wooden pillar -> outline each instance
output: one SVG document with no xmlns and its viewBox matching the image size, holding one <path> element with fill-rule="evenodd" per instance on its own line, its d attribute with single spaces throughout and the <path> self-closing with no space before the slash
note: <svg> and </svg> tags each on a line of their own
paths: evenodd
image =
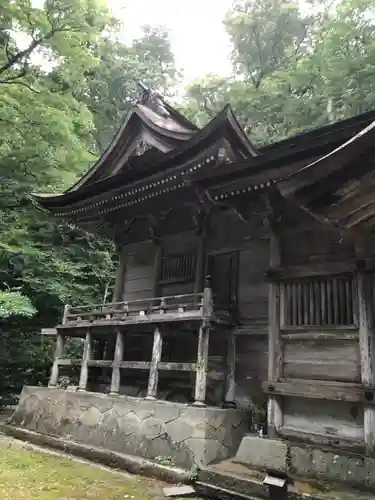
<svg viewBox="0 0 375 500">
<path fill-rule="evenodd" d="M 62 357 L 64 349 L 64 339 L 63 335 L 59 332 L 57 334 L 55 351 L 54 358 L 54 362 L 51 370 L 51 374 L 48 386 L 52 388 L 57 386 L 58 379 L 59 373 L 59 367 L 58 362 L 61 357 Z"/>
<path fill-rule="evenodd" d="M 202 313 L 203 317 L 206 321 L 210 321 L 212 319 L 213 311 L 213 295 L 211 285 L 211 277 L 207 275 L 206 279 L 203 296 L 203 308 Z"/>
<path fill-rule="evenodd" d="M 282 351 L 280 325 L 280 284 L 272 282 L 269 286 L 269 317 L 268 340 L 268 380 L 270 385 L 282 376 Z M 268 428 L 268 435 L 271 437 L 276 437 L 278 431 L 283 423 L 283 418 L 281 398 L 276 396 L 270 396 L 268 400 L 267 422 Z M 270 269 L 281 266 L 281 246 L 280 237 L 272 226 L 270 240 Z"/>
<path fill-rule="evenodd" d="M 357 273 L 357 290 L 358 310 L 359 336 L 361 367 L 361 380 L 364 388 L 374 389 L 375 385 L 375 330 L 373 308 L 374 307 L 372 281 L 372 276 L 361 271 Z M 374 455 L 375 451 L 375 406 L 364 404 L 364 436 L 365 440 L 366 454 L 370 455 Z"/>
<path fill-rule="evenodd" d="M 158 282 L 160 278 L 161 269 L 163 252 L 163 248 L 160 240 L 155 238 L 154 243 L 155 241 L 155 247 L 154 268 L 154 278 L 153 297 L 158 297 L 159 295 L 159 289 Z"/>
<path fill-rule="evenodd" d="M 124 295 L 125 278 L 127 259 L 127 254 L 126 247 L 122 246 L 118 251 L 119 255 L 119 259 L 117 267 L 115 284 L 113 296 L 113 302 L 122 302 Z"/>
<path fill-rule="evenodd" d="M 124 342 L 123 332 L 120 330 L 118 330 L 117 333 L 115 351 L 114 356 L 114 360 L 112 370 L 112 377 L 111 382 L 110 395 L 118 395 L 120 390 L 120 384 L 121 376 L 120 367 L 123 360 Z"/>
<path fill-rule="evenodd" d="M 156 399 L 157 395 L 158 383 L 158 365 L 161 359 L 162 349 L 162 335 L 159 327 L 155 327 L 153 343 L 152 357 L 149 377 L 147 394 L 146 399 Z"/>
<path fill-rule="evenodd" d="M 195 284 L 194 289 L 195 293 L 201 293 L 203 289 L 204 285 L 205 271 L 206 246 L 207 238 L 207 229 L 205 226 L 199 236 L 199 239 L 197 253 L 196 273 L 195 278 Z"/>
<path fill-rule="evenodd" d="M 84 344 L 84 348 L 81 367 L 79 385 L 79 391 L 87 391 L 88 371 L 88 361 L 91 359 L 92 343 L 91 331 L 88 329 L 85 340 Z"/>
<path fill-rule="evenodd" d="M 208 324 L 204 321 L 203 321 L 199 331 L 198 347 L 197 360 L 196 377 L 195 394 L 195 401 L 193 404 L 196 406 L 205 406 L 206 392 L 207 381 L 208 361 L 209 340 L 210 328 Z"/>
<path fill-rule="evenodd" d="M 229 408 L 236 408 L 235 399 L 235 387 L 236 389 L 235 380 L 235 374 L 236 352 L 236 339 L 234 329 L 232 328 L 229 333 L 228 342 L 227 355 L 226 378 L 226 389 L 224 403 L 224 407 Z"/>
</svg>

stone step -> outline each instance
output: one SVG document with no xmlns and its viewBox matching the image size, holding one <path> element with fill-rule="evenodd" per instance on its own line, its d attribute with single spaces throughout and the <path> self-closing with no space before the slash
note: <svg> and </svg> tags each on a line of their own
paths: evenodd
<svg viewBox="0 0 375 500">
<path fill-rule="evenodd" d="M 213 498 L 229 498 L 252 500 L 265 500 L 269 499 L 268 487 L 263 484 L 263 480 L 266 474 L 229 460 L 226 460 L 219 463 L 205 467 L 200 472 L 197 484 L 198 492 L 203 495 Z M 289 486 L 288 493 L 289 500 L 375 500 L 375 495 L 370 493 L 366 493 L 351 489 L 339 489 L 339 484 L 332 485 L 315 481 L 310 481 L 295 477 L 294 484 Z"/>
</svg>

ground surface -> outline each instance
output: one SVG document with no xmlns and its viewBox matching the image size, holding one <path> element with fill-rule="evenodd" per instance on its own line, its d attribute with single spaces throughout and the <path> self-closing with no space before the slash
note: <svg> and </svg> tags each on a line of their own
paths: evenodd
<svg viewBox="0 0 375 500">
<path fill-rule="evenodd" d="M 1 500 L 142 500 L 159 500 L 163 497 L 162 489 L 165 485 L 157 481 L 141 477 L 118 472 L 83 461 L 74 459 L 64 454 L 43 451 L 42 449 L 11 439 L 0 437 L 0 494 Z"/>
</svg>

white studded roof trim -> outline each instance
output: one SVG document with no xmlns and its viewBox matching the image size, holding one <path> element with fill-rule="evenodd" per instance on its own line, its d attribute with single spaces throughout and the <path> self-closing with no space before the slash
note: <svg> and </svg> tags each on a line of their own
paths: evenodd
<svg viewBox="0 0 375 500">
<path fill-rule="evenodd" d="M 267 182 L 248 186 L 240 189 L 232 190 L 226 192 L 219 195 L 215 195 L 214 200 L 216 201 L 229 198 L 238 195 L 253 191 L 264 189 L 271 186 L 273 184 L 277 182 L 277 180 L 273 180 L 271 181 L 267 181 Z"/>
<path fill-rule="evenodd" d="M 95 215 L 102 215 L 126 207 L 134 205 L 141 202 L 161 195 L 174 190 L 184 187 L 186 184 L 184 180 L 167 188 L 163 187 L 169 183 L 175 183 L 180 178 L 215 161 L 216 156 L 212 155 L 204 159 L 195 165 L 189 167 L 177 174 L 173 174 L 165 178 L 151 181 L 146 185 L 129 189 L 125 192 L 120 192 L 114 193 L 112 197 L 96 201 L 73 209 L 55 212 L 55 215 L 60 217 L 73 216 L 79 221 L 83 220 L 87 217 L 76 217 L 77 214 L 88 212 L 103 205 L 103 209 L 99 210 Z M 110 202 L 115 201 L 122 200 L 127 198 L 126 202 L 106 207 Z M 154 190 L 160 186 L 164 189 Z M 134 197 L 139 194 L 143 196 Z"/>
</svg>

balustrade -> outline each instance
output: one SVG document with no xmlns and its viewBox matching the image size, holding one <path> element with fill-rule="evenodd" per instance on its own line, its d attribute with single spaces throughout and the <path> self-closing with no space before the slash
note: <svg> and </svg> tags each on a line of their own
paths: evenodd
<svg viewBox="0 0 375 500">
<path fill-rule="evenodd" d="M 50 387 L 57 387 L 60 366 L 80 366 L 79 390 L 83 391 L 87 390 L 89 368 L 95 367 L 112 368 L 110 395 L 119 395 L 121 369 L 149 370 L 149 377 L 147 398 L 153 399 L 157 398 L 159 371 L 171 371 L 196 372 L 195 404 L 205 405 L 208 370 L 208 352 L 210 331 L 215 320 L 212 291 L 207 285 L 203 293 L 136 300 L 95 306 L 65 307 L 62 324 L 57 327 L 57 343 L 54 363 L 52 369 Z M 197 363 L 190 363 L 162 362 L 161 357 L 163 342 L 163 324 L 167 321 L 197 321 L 199 332 L 197 350 Z M 154 337 L 151 361 L 123 361 L 124 339 L 128 326 L 144 322 L 153 325 Z M 106 328 L 105 335 L 113 337 L 116 332 L 116 345 L 112 360 L 94 359 L 92 332 L 103 324 Z M 82 359 L 70 359 L 63 356 L 64 339 L 72 333 L 73 336 L 85 332 L 84 350 Z M 228 375 L 230 381 L 233 376 L 233 368 Z M 233 400 L 232 386 L 228 393 Z M 112 325 L 113 329 L 107 330 Z"/>
</svg>

